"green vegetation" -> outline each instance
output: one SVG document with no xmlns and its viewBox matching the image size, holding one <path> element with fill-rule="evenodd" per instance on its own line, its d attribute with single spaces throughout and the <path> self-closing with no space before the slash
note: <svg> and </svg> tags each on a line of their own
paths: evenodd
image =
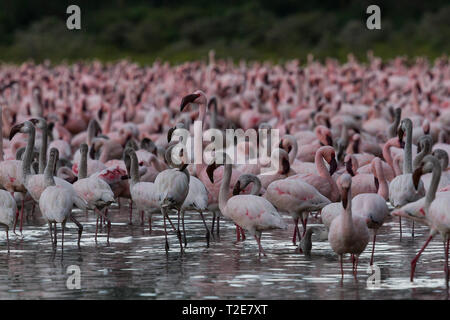
<svg viewBox="0 0 450 320">
<path fill-rule="evenodd" d="M 173 0 L 123 0 L 105 1 L 16 0 L 0 2 L 0 60 L 18 62 L 31 58 L 39 62 L 47 58 L 53 61 L 88 59 L 114 60 L 128 57 L 142 63 L 150 63 L 157 58 L 177 62 L 207 57 L 208 50 L 214 48 L 218 57 L 227 57 L 277 61 L 293 58 L 304 59 L 309 52 L 320 58 L 331 56 L 343 60 L 350 51 L 363 59 L 368 49 L 372 49 L 376 55 L 387 58 L 399 55 L 415 56 L 424 55 L 433 58 L 450 52 L 450 4 L 445 0 L 427 1 L 401 0 L 389 1 L 343 0 L 310 1 L 298 0 L 224 1 L 218 2 L 203 0 L 179 1 Z M 69 4 L 77 4 L 81 7 L 82 30 L 69 32 L 66 27 L 66 9 Z M 381 9 L 382 30 L 368 30 L 365 25 L 367 16 L 366 9 L 369 4 L 378 4 Z"/>
</svg>

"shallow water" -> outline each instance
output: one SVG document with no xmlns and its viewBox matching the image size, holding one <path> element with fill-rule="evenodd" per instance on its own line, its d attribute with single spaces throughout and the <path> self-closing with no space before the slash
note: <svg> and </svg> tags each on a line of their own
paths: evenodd
<svg viewBox="0 0 450 320">
<path fill-rule="evenodd" d="M 345 277 L 342 283 L 338 258 L 331 249 L 327 241 L 314 241 L 311 257 L 297 254 L 291 240 L 293 227 L 288 216 L 289 230 L 264 233 L 261 242 L 268 256 L 259 258 L 256 240 L 249 238 L 243 242 L 236 243 L 235 227 L 231 222 L 222 220 L 220 226 L 220 239 L 212 239 L 209 249 L 205 244 L 205 230 L 198 214 L 194 212 L 186 214 L 186 226 L 188 245 L 184 254 L 180 254 L 178 239 L 174 232 L 169 232 L 170 252 L 165 254 L 162 215 L 153 215 L 153 233 L 149 236 L 148 225 L 141 226 L 139 215 L 135 211 L 133 225 L 128 225 L 128 208 L 123 206 L 121 212 L 117 208 L 109 211 L 112 222 L 110 245 L 106 245 L 106 226 L 100 231 L 97 244 L 94 240 L 96 217 L 93 213 L 76 212 L 76 217 L 84 226 L 80 251 L 76 246 L 77 230 L 74 224 L 68 223 L 66 227 L 64 249 L 62 255 L 60 227 L 58 237 L 58 250 L 53 251 L 47 226 L 38 213 L 24 222 L 23 236 L 15 236 L 11 231 L 11 253 L 7 255 L 5 233 L 0 231 L 0 299 L 59 299 L 64 298 L 103 299 L 439 299 L 449 299 L 444 282 L 444 248 L 442 240 L 438 237 L 431 242 L 418 263 L 414 283 L 409 282 L 410 262 L 425 240 L 428 234 L 426 227 L 416 225 L 415 238 L 411 238 L 411 222 L 403 222 L 403 241 L 399 240 L 399 220 L 387 222 L 378 232 L 374 263 L 379 267 L 381 280 L 378 286 L 372 287 L 367 284 L 371 243 L 360 257 L 357 281 L 352 277 L 350 255 L 344 259 Z M 81 274 L 81 289 L 68 289 L 66 283 L 69 276 L 66 269 L 72 265 L 79 266 Z M 206 219 L 210 225 L 212 215 L 207 212 Z M 310 225 L 319 225 L 317 219 L 311 219 Z M 313 234 L 313 241 L 319 237 Z"/>
</svg>

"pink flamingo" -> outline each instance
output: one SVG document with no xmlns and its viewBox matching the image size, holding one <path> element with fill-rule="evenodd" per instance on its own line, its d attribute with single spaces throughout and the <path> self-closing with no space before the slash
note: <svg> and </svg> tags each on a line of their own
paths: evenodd
<svg viewBox="0 0 450 320">
<path fill-rule="evenodd" d="M 449 274 L 448 261 L 450 238 L 450 218 L 448 214 L 448 209 L 450 205 L 450 195 L 449 191 L 436 193 L 438 187 L 442 169 L 438 160 L 433 155 L 428 155 L 422 161 L 420 166 L 415 170 L 413 175 L 415 184 L 418 184 L 421 174 L 432 172 L 432 181 L 425 197 L 411 203 L 409 203 L 393 211 L 391 215 L 395 216 L 404 217 L 430 226 L 430 233 L 428 238 L 425 243 L 411 263 L 411 271 L 410 280 L 413 281 L 416 265 L 421 255 L 434 236 L 440 233 L 444 241 L 445 257 L 445 275 L 446 285 L 448 289 Z"/>
<path fill-rule="evenodd" d="M 344 276 L 343 267 L 343 256 L 346 252 L 352 254 L 353 269 L 352 267 L 355 278 L 357 274 L 357 268 L 359 255 L 365 250 L 369 240 L 369 235 L 366 220 L 360 216 L 352 214 L 352 200 L 351 187 L 352 181 L 350 175 L 344 174 L 341 180 L 342 200 L 343 209 L 339 215 L 332 222 L 330 226 L 328 238 L 333 251 L 338 254 L 340 258 L 341 272 L 342 280 Z"/>
<path fill-rule="evenodd" d="M 259 249 L 259 256 L 266 255 L 261 245 L 261 235 L 263 231 L 278 229 L 286 229 L 287 226 L 274 206 L 265 198 L 253 195 L 237 195 L 229 198 L 229 192 L 232 169 L 231 160 L 226 155 L 225 164 L 224 176 L 222 180 L 219 196 L 219 207 L 223 215 L 231 219 L 239 226 L 245 229 L 256 238 Z M 213 171 L 215 166 L 210 165 L 207 170 L 212 183 L 214 183 Z"/>
</svg>

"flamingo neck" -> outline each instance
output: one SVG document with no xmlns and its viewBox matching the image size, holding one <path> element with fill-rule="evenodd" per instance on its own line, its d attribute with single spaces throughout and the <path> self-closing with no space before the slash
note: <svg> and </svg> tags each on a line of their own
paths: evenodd
<svg viewBox="0 0 450 320">
<path fill-rule="evenodd" d="M 403 173 L 403 174 L 407 174 L 412 173 L 412 130 L 411 126 L 408 125 L 406 129 L 406 139 L 404 152 Z"/>
<path fill-rule="evenodd" d="M 227 163 L 223 165 L 225 166 L 225 167 L 222 181 L 219 193 L 219 207 L 222 213 L 225 212 L 224 210 L 226 206 L 228 199 L 229 189 L 232 171 L 232 165 L 229 163 Z"/>
<path fill-rule="evenodd" d="M 352 233 L 353 229 L 352 209 L 352 199 L 351 188 L 348 188 L 346 196 L 347 198 L 347 206 L 344 211 L 343 214 L 344 214 L 343 219 L 343 227 L 345 235 L 349 235 Z"/>
<path fill-rule="evenodd" d="M 46 187 L 50 186 L 54 186 L 55 184 L 54 176 L 53 175 L 54 167 L 56 160 L 54 156 L 51 156 L 48 162 L 44 172 L 44 177 L 45 185 Z"/>
<path fill-rule="evenodd" d="M 392 143 L 391 141 L 387 141 L 384 146 L 382 152 L 383 157 L 385 161 L 389 164 L 394 171 L 395 173 L 395 170 L 391 153 L 390 154 L 390 149 L 392 145 Z"/>
<path fill-rule="evenodd" d="M 111 129 L 112 119 L 112 111 L 110 105 L 107 109 L 107 116 L 105 122 L 103 126 L 104 133 L 107 134 L 109 133 Z"/>
<path fill-rule="evenodd" d="M 259 195 L 261 188 L 261 180 L 256 177 L 250 181 L 254 183 L 253 184 L 250 194 L 251 192 L 251 195 Z"/>
<path fill-rule="evenodd" d="M 31 164 L 33 155 L 35 139 L 35 130 L 34 126 L 31 126 L 25 151 L 22 162 L 22 169 L 23 177 L 25 178 L 29 175 L 31 174 Z"/>
<path fill-rule="evenodd" d="M 81 151 L 80 167 L 79 168 L 78 177 L 79 179 L 83 179 L 87 177 L 87 150 L 83 151 Z"/>
<path fill-rule="evenodd" d="M 318 151 L 315 156 L 315 162 L 317 170 L 320 176 L 326 179 L 329 183 L 332 189 L 332 196 L 333 200 L 335 200 L 334 195 L 339 195 L 339 190 L 336 183 L 332 177 L 330 175 L 324 163 L 324 160 L 323 153 Z"/>
<path fill-rule="evenodd" d="M 386 200 L 388 199 L 389 195 L 389 189 L 387 181 L 385 177 L 383 168 L 380 162 L 375 163 L 375 172 L 379 183 L 378 194 L 379 195 Z"/>
<path fill-rule="evenodd" d="M 293 137 L 289 135 L 287 135 L 283 138 L 288 139 L 290 146 L 291 144 L 292 149 L 289 154 L 289 163 L 292 165 L 296 158 L 298 153 L 298 145 L 297 140 Z"/>
<path fill-rule="evenodd" d="M 45 122 L 42 131 L 42 138 L 40 151 L 39 158 L 39 174 L 43 174 L 44 172 L 47 160 L 47 156 L 48 138 L 48 127 L 46 123 Z"/>
<path fill-rule="evenodd" d="M 134 185 L 140 182 L 138 170 L 138 161 L 137 156 L 135 152 L 132 152 L 130 155 L 131 162 L 130 169 L 131 180 L 129 184 Z"/>
<path fill-rule="evenodd" d="M 435 199 L 437 190 L 439 184 L 442 171 L 441 167 L 439 163 L 437 163 L 433 166 L 432 173 L 432 177 L 431 181 L 430 186 L 426 195 L 425 206 L 428 208 L 431 204 L 434 199 Z"/>
</svg>

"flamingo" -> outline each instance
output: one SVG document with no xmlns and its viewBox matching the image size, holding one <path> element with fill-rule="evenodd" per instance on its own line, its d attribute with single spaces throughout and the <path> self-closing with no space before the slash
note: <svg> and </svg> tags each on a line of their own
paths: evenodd
<svg viewBox="0 0 450 320">
<path fill-rule="evenodd" d="M 114 195 L 109 185 L 103 180 L 94 176 L 87 177 L 87 159 L 88 147 L 84 142 L 80 147 L 80 153 L 81 157 L 78 178 L 78 180 L 72 185 L 77 195 L 87 203 L 87 209 L 93 210 L 108 223 L 108 229 L 107 242 L 109 245 L 109 238 L 111 226 L 111 222 L 101 210 L 108 207 L 112 203 L 114 202 Z M 95 238 L 97 241 L 97 226 Z"/>
<path fill-rule="evenodd" d="M 52 222 L 54 225 L 54 238 L 52 241 L 54 248 L 56 248 L 57 242 L 57 223 L 61 223 L 62 231 L 62 242 L 61 249 L 63 252 L 64 242 L 64 235 L 65 225 L 72 212 L 73 202 L 73 194 L 65 188 L 56 185 L 53 176 L 53 169 L 58 157 L 58 153 L 57 149 L 51 149 L 49 159 L 44 174 L 45 176 L 46 188 L 41 195 L 39 202 L 39 206 L 43 217 L 47 222 L 49 226 L 49 231 L 52 238 Z M 79 230 L 78 245 L 79 245 L 81 237 L 81 230 Z"/>
<path fill-rule="evenodd" d="M 415 201 L 421 198 L 425 195 L 425 189 L 422 181 L 420 181 L 418 185 L 413 184 L 412 165 L 412 123 L 410 119 L 406 118 L 401 121 L 398 132 L 399 140 L 403 137 L 403 133 L 406 132 L 406 139 L 404 153 L 403 174 L 395 177 L 389 184 L 389 199 L 391 203 L 395 208 L 399 208 L 407 203 Z M 401 217 L 399 217 L 400 227 L 400 239 L 402 238 Z M 413 231 L 414 229 L 414 223 L 413 225 Z"/>
<path fill-rule="evenodd" d="M 167 169 L 159 173 L 155 180 L 156 192 L 158 196 L 159 205 L 161 209 L 161 212 L 164 218 L 165 246 L 166 253 L 168 252 L 169 248 L 166 229 L 166 218 L 168 219 L 173 228 L 176 232 L 179 240 L 181 252 L 183 252 L 183 248 L 180 230 L 179 231 L 180 213 L 181 209 L 189 191 L 189 184 L 190 176 L 186 169 L 187 165 L 182 162 L 178 165 L 173 162 L 171 153 L 175 146 L 175 144 L 166 150 L 166 159 L 172 168 L 171 169 Z M 174 209 L 178 211 L 178 229 L 175 229 L 168 215 L 169 209 Z"/>
<path fill-rule="evenodd" d="M 450 205 L 450 195 L 449 191 L 436 193 L 438 187 L 442 169 L 438 160 L 433 155 L 428 155 L 422 161 L 419 167 L 415 170 L 413 175 L 415 184 L 417 184 L 422 174 L 432 172 L 432 181 L 425 197 L 404 206 L 393 211 L 392 215 L 406 218 L 418 221 L 429 226 L 430 230 L 429 236 L 420 250 L 411 263 L 411 269 L 410 280 L 413 282 L 416 265 L 421 255 L 433 237 L 439 233 L 442 237 L 444 241 L 445 257 L 445 275 L 446 285 L 448 289 L 449 273 L 448 262 L 450 230 L 450 218 L 448 214 L 448 209 Z"/>
<path fill-rule="evenodd" d="M 266 256 L 261 244 L 261 235 L 263 231 L 278 229 L 286 229 L 287 225 L 279 214 L 277 210 L 267 199 L 253 195 L 236 195 L 230 198 L 228 195 L 232 171 L 232 165 L 229 157 L 225 156 L 225 163 L 224 176 L 222 180 L 219 196 L 219 208 L 223 215 L 233 220 L 236 224 L 245 229 L 254 236 L 257 242 L 259 250 L 259 256 L 263 255 Z M 212 164 L 208 166 L 207 171 L 211 182 L 214 183 L 214 177 L 213 172 L 215 166 Z M 217 155 L 214 162 L 217 163 Z"/>
<path fill-rule="evenodd" d="M 160 210 L 156 188 L 155 184 L 151 182 L 140 181 L 138 169 L 138 159 L 136 154 L 134 150 L 130 148 L 126 148 L 124 152 L 124 160 L 127 165 L 128 176 L 130 177 L 130 191 L 131 197 L 140 212 L 148 213 L 149 215 L 148 219 L 149 223 L 149 232 L 152 233 L 152 215 Z"/>
<path fill-rule="evenodd" d="M 309 213 L 313 211 L 318 211 L 331 202 L 328 198 L 324 196 L 315 188 L 301 179 L 294 179 L 289 178 L 281 180 L 277 180 L 271 183 L 266 190 L 265 196 L 279 211 L 289 213 L 292 217 L 294 221 L 294 226 L 293 243 L 295 246 L 297 233 L 300 240 L 302 238 L 298 229 L 298 222 L 300 218 L 305 229 L 306 225 L 306 220 Z"/>
<path fill-rule="evenodd" d="M 346 252 L 352 254 L 353 272 L 356 279 L 359 255 L 365 250 L 369 240 L 369 233 L 366 220 L 362 216 L 352 214 L 352 200 L 351 187 L 352 181 L 350 175 L 344 174 L 341 179 L 342 201 L 342 205 L 343 209 L 339 215 L 332 222 L 330 226 L 328 238 L 333 251 L 339 255 L 340 259 L 341 273 L 342 279 L 344 278 L 343 265 L 343 256 Z"/>
</svg>

